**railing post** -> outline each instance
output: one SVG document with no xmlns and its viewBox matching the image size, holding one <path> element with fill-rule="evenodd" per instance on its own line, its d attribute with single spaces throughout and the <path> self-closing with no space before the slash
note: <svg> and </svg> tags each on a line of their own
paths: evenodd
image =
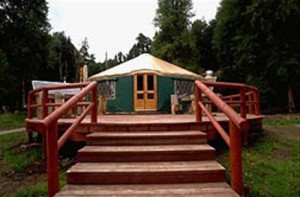
<svg viewBox="0 0 300 197">
<path fill-rule="evenodd" d="M 200 101 L 201 103 L 202 99 L 201 96 L 201 92 L 199 88 L 198 88 L 196 84 L 195 85 L 195 108 L 196 118 L 196 122 L 201 122 L 202 120 L 202 111 L 198 103 Z"/>
<path fill-rule="evenodd" d="M 48 114 L 48 109 L 47 105 L 48 101 L 48 90 L 44 89 L 42 93 L 42 118 L 45 118 Z"/>
<path fill-rule="evenodd" d="M 241 95 L 240 100 L 241 98 L 240 103 L 241 101 L 240 108 L 240 113 L 242 118 L 246 118 L 246 88 L 244 87 L 243 86 L 240 90 L 240 97 Z"/>
<path fill-rule="evenodd" d="M 59 191 L 59 170 L 58 165 L 59 167 L 58 158 L 58 144 L 57 139 L 58 141 L 57 132 L 57 122 L 56 122 L 52 124 L 47 128 L 46 129 L 46 136 L 47 156 L 47 174 L 48 192 L 48 196 L 51 197 L 56 193 Z"/>
<path fill-rule="evenodd" d="M 28 95 L 27 108 L 27 117 L 28 119 L 32 119 L 33 117 L 32 109 L 31 106 L 33 102 L 33 95 L 29 93 Z M 27 138 L 29 145 L 33 140 L 33 134 L 32 132 L 27 130 L 28 126 L 27 128 L 27 122 L 26 124 Z"/>
<path fill-rule="evenodd" d="M 96 123 L 97 121 L 97 103 L 98 105 L 97 99 L 97 95 L 98 97 L 97 92 L 97 86 L 93 88 L 92 91 L 92 102 L 94 103 L 93 107 L 91 111 L 91 122 Z"/>
<path fill-rule="evenodd" d="M 231 186 L 241 197 L 243 193 L 243 189 L 242 170 L 242 163 L 241 144 L 242 146 L 241 132 L 235 125 L 232 121 L 229 122 L 230 134 L 230 159 L 231 179 Z"/>
<path fill-rule="evenodd" d="M 32 94 L 29 93 L 28 95 L 27 108 L 27 117 L 28 119 L 32 119 L 33 117 L 32 109 L 31 106 L 33 102 L 33 98 Z"/>
<path fill-rule="evenodd" d="M 257 91 L 255 91 L 255 115 L 260 115 L 260 99 L 259 92 Z"/>
<path fill-rule="evenodd" d="M 43 89 L 42 94 L 42 117 L 43 119 L 48 116 L 48 105 L 47 107 L 48 99 L 48 91 L 47 89 Z M 47 138 L 46 133 L 42 133 L 41 136 L 42 134 L 43 148 L 43 156 L 44 158 L 47 154 L 47 146 L 46 148 L 47 144 L 46 140 Z"/>
<path fill-rule="evenodd" d="M 254 109 L 253 111 L 254 107 L 254 102 L 253 95 L 254 97 L 253 93 L 254 93 L 252 90 L 248 96 L 249 100 L 248 98 L 249 102 L 249 106 L 248 104 L 249 108 L 249 114 L 253 114 L 254 112 L 253 113 Z"/>
</svg>

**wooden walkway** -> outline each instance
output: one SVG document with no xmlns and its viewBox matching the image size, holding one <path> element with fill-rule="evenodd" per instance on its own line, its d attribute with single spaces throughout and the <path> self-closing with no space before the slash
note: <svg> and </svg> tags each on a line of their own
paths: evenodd
<svg viewBox="0 0 300 197">
<path fill-rule="evenodd" d="M 71 139 L 75 141 L 87 141 L 85 136 L 96 131 L 102 130 L 103 131 L 163 131 L 186 130 L 195 130 L 202 131 L 207 134 L 208 140 L 213 140 L 217 137 L 217 132 L 214 128 L 209 120 L 204 116 L 202 123 L 197 123 L 196 120 L 195 115 L 187 114 L 174 115 L 168 114 L 157 114 L 153 115 L 99 115 L 97 123 L 90 124 L 90 117 L 88 116 L 84 119 L 81 125 L 76 132 L 72 134 Z M 262 122 L 263 116 L 247 115 L 247 120 L 249 124 L 249 133 L 258 131 L 262 129 Z M 60 120 L 58 125 L 60 131 L 64 131 L 70 126 L 74 119 L 65 118 Z M 224 115 L 220 113 L 213 115 L 216 119 L 223 127 L 228 129 L 228 118 Z"/>
<path fill-rule="evenodd" d="M 98 115 L 98 119 L 97 123 L 100 124 L 111 124 L 109 123 L 118 124 L 139 124 L 160 123 L 194 123 L 196 122 L 196 118 L 194 114 L 178 114 L 174 115 L 170 114 L 162 114 L 140 115 L 134 115 L 131 114 L 127 115 Z M 213 114 L 217 121 L 223 122 L 224 121 L 228 122 L 228 118 L 223 114 L 221 113 L 215 113 Z M 262 116 L 258 116 L 250 114 L 247 115 L 247 120 L 255 120 L 262 119 Z M 65 123 L 69 123 L 73 121 L 73 119 L 64 118 L 59 121 L 59 123 L 63 124 Z M 89 123 L 90 121 L 90 117 L 86 117 L 83 121 L 83 123 Z M 203 122 L 209 122 L 209 121 L 204 115 L 203 120 Z"/>
<path fill-rule="evenodd" d="M 86 135 L 86 139 L 87 145 L 77 152 L 77 163 L 67 171 L 67 185 L 59 192 L 55 196 L 59 197 L 72 196 L 166 196 L 221 196 L 236 197 L 239 195 L 226 183 L 225 168 L 215 160 L 215 152 L 214 148 L 207 144 L 207 134 L 191 128 L 179 128 L 188 124 L 194 124 L 193 117 L 189 115 L 180 115 L 176 116 L 168 115 L 133 115 L 129 116 L 101 116 L 99 120 L 98 126 L 93 126 L 92 133 Z M 152 124 L 159 124 L 159 131 L 140 131 L 140 129 L 150 129 Z M 102 126 L 106 124 L 114 125 L 107 130 Z M 160 126 L 168 124 L 177 126 L 175 127 Z M 140 127 L 137 123 L 148 126 Z"/>
</svg>

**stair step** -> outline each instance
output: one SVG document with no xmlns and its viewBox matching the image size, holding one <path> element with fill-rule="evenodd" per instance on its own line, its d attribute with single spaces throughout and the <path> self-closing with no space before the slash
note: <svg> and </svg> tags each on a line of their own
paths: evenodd
<svg viewBox="0 0 300 197">
<path fill-rule="evenodd" d="M 150 185 L 68 185 L 63 188 L 60 192 L 55 195 L 56 197 L 77 196 L 112 196 L 119 197 L 123 196 L 127 197 L 136 196 L 142 197 L 157 196 L 167 196 L 171 197 L 175 196 L 192 196 L 196 197 L 200 196 L 209 197 L 207 196 L 222 197 L 238 197 L 237 193 L 232 190 L 227 183 L 223 182 L 218 182 L 214 183 L 207 183 L 185 184 L 172 184 Z"/>
<path fill-rule="evenodd" d="M 200 131 L 173 131 L 155 132 L 147 131 L 141 132 L 133 131 L 135 132 L 97 132 L 87 135 L 88 143 L 90 145 L 146 145 L 169 144 L 195 144 L 206 143 L 207 139 L 206 134 Z"/>
<path fill-rule="evenodd" d="M 215 159 L 215 153 L 214 148 L 206 144 L 201 144 L 197 145 L 167 145 L 133 146 L 86 146 L 78 151 L 77 160 L 80 162 L 122 162 L 157 161 L 189 161 L 206 160 L 210 160 Z"/>
<path fill-rule="evenodd" d="M 67 180 L 68 184 L 141 184 L 180 183 L 203 182 L 216 182 L 225 181 L 225 168 L 215 161 L 193 161 L 183 162 L 179 162 L 142 162 L 120 163 L 77 163 L 67 171 Z"/>
</svg>

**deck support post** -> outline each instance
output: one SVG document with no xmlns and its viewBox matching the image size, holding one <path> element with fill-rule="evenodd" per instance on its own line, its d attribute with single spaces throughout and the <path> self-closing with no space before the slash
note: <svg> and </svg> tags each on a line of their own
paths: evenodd
<svg viewBox="0 0 300 197">
<path fill-rule="evenodd" d="M 230 160 L 231 180 L 231 186 L 241 197 L 243 193 L 243 189 L 242 170 L 242 156 L 241 152 L 242 144 L 241 133 L 240 131 L 235 124 L 231 121 L 229 122 L 230 134 Z"/>
<path fill-rule="evenodd" d="M 47 173 L 48 193 L 48 197 L 52 197 L 56 193 L 59 191 L 59 171 L 58 152 L 58 147 L 57 138 L 58 140 L 57 131 L 57 122 L 56 122 L 52 124 L 51 124 L 46 131 L 45 135 L 46 135 L 47 156 Z"/>
<path fill-rule="evenodd" d="M 91 110 L 91 121 L 92 123 L 96 123 L 97 121 L 97 102 L 98 104 L 97 99 L 98 95 L 97 94 L 97 90 L 98 86 L 96 86 L 96 87 L 92 89 L 92 103 L 94 104 Z"/>
<path fill-rule="evenodd" d="M 255 91 L 255 115 L 260 115 L 260 100 L 259 91 Z"/>
<path fill-rule="evenodd" d="M 246 107 L 246 89 L 245 87 L 241 87 L 240 90 L 240 103 L 241 101 L 240 108 L 240 114 L 242 118 L 246 119 L 247 110 Z M 248 143 L 248 136 L 249 138 L 248 130 L 245 130 L 243 133 L 243 143 L 247 145 Z"/>
<path fill-rule="evenodd" d="M 200 90 L 197 86 L 196 84 L 195 87 L 195 110 L 196 118 L 196 122 L 202 122 L 202 110 L 199 105 L 200 104 L 198 103 L 202 101 L 201 95 L 201 91 Z"/>
<path fill-rule="evenodd" d="M 242 118 L 246 118 L 246 88 L 244 87 L 243 86 L 240 90 L 240 94 L 241 98 L 240 96 L 241 101 L 239 102 L 241 102 L 240 107 L 240 113 Z"/>
</svg>

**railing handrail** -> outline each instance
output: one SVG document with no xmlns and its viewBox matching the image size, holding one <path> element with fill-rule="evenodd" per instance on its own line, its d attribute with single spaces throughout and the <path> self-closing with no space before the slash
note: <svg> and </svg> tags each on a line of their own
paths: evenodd
<svg viewBox="0 0 300 197">
<path fill-rule="evenodd" d="M 206 86 L 218 88 L 224 88 L 237 89 L 241 92 L 239 94 L 222 97 L 222 99 L 229 99 L 240 98 L 241 114 L 242 118 L 246 118 L 246 110 L 245 108 L 247 104 L 249 107 L 249 111 L 250 111 L 256 115 L 260 115 L 260 102 L 259 89 L 254 86 L 244 84 L 240 83 L 220 82 L 205 81 L 203 81 L 205 82 L 201 82 L 206 85 Z M 247 101 L 247 97 L 248 99 L 250 101 Z M 250 93 L 250 94 L 247 93 L 251 92 Z M 248 105 L 251 104 L 253 105 Z"/>
<path fill-rule="evenodd" d="M 69 89 L 80 88 L 84 87 L 91 83 L 92 82 L 84 82 L 82 83 L 75 83 L 65 84 L 61 84 L 45 86 L 34 89 L 29 92 L 30 95 L 33 95 L 37 93 L 38 92 L 44 91 L 45 90 L 49 91 L 50 90 L 65 89 Z"/>
<path fill-rule="evenodd" d="M 246 85 L 242 84 L 237 84 L 220 82 L 204 83 L 206 82 L 196 81 L 195 84 L 196 111 L 196 120 L 201 123 L 202 119 L 202 110 L 207 116 L 207 117 L 211 122 L 213 126 L 217 131 L 228 146 L 230 150 L 231 187 L 242 197 L 243 191 L 242 164 L 241 145 L 242 147 L 242 131 L 247 137 L 248 124 L 246 119 Z M 220 98 L 207 87 L 207 84 L 215 87 L 230 88 L 239 88 L 241 97 L 240 95 L 241 116 L 236 112 Z M 225 131 L 220 124 L 202 102 L 202 93 L 221 111 L 228 117 L 229 121 L 229 133 L 225 132 Z"/>
<path fill-rule="evenodd" d="M 50 114 L 45 118 L 43 120 L 46 126 L 51 124 L 52 122 L 57 120 L 65 114 L 65 112 L 69 110 L 79 101 L 90 91 L 97 86 L 97 82 L 91 82 L 77 94 L 72 97 L 66 102 L 58 108 L 52 113 Z"/>
<path fill-rule="evenodd" d="M 90 82 L 86 83 L 67 84 L 48 86 L 39 88 L 34 90 L 29 93 L 28 112 L 28 116 L 26 120 L 26 123 L 36 124 L 42 127 L 46 146 L 47 164 L 48 193 L 48 196 L 52 196 L 59 191 L 58 164 L 58 151 L 64 144 L 73 132 L 80 124 L 86 115 L 91 111 L 91 122 L 97 122 L 97 82 Z M 82 88 L 79 93 L 73 96 L 67 101 L 61 105 L 50 114 L 48 116 L 48 91 L 56 89 L 65 89 L 78 88 Z M 86 108 L 76 120 L 72 124 L 62 136 L 58 140 L 57 133 L 57 122 L 61 117 L 79 103 L 85 104 Z M 43 119 L 32 119 L 31 107 L 33 109 L 32 100 L 35 93 L 42 91 L 42 95 Z M 91 102 L 79 102 L 90 92 L 92 93 L 92 97 Z"/>
<path fill-rule="evenodd" d="M 235 94 L 224 96 L 222 96 L 223 101 L 225 99 L 229 99 L 240 98 L 241 94 L 240 96 L 240 93 L 236 94 Z M 248 93 L 247 91 L 245 95 L 248 96 L 254 94 L 254 92 L 252 91 L 248 91 Z"/>
<path fill-rule="evenodd" d="M 220 109 L 235 125 L 237 127 L 242 131 L 244 131 L 248 129 L 248 124 L 246 120 L 238 115 L 233 109 L 229 106 L 221 99 L 217 96 L 203 83 L 199 81 L 196 81 L 195 83 L 198 88 L 200 88 L 203 93 Z"/>
<path fill-rule="evenodd" d="M 220 87 L 227 88 L 248 88 L 250 90 L 258 91 L 258 88 L 254 86 L 249 85 L 240 83 L 223 82 L 221 82 L 205 81 L 201 82 L 208 86 Z"/>
</svg>

